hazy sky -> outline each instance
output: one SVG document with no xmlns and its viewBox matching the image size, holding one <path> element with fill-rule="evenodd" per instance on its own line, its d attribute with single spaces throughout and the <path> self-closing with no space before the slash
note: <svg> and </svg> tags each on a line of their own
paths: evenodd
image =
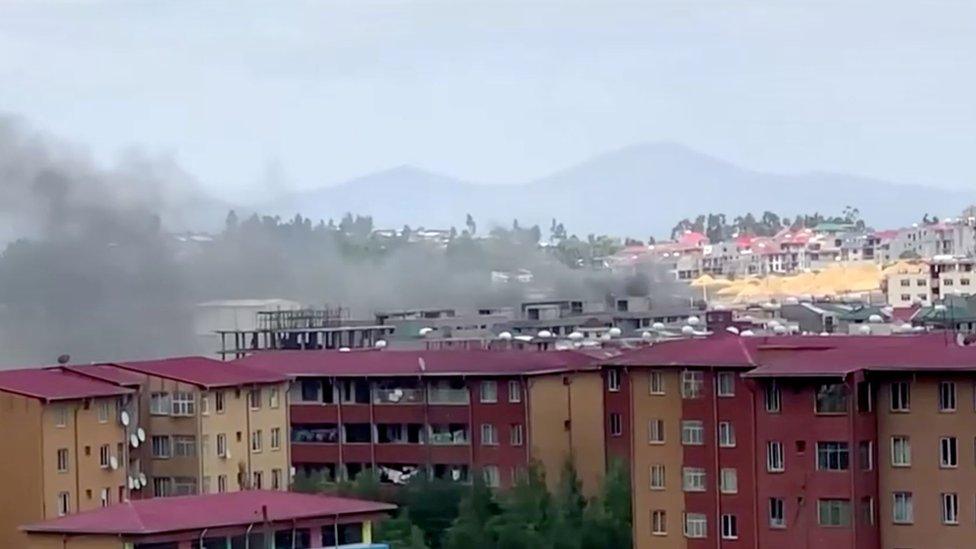
<svg viewBox="0 0 976 549">
<path fill-rule="evenodd" d="M 215 192 L 237 202 L 260 200 L 263 184 L 313 187 L 405 163 L 482 182 L 513 182 L 540 176 L 604 151 L 642 141 L 673 140 L 751 168 L 779 171 L 837 170 L 907 181 L 976 189 L 976 2 L 746 0 L 647 2 L 428 2 L 420 3 L 308 2 L 11 3 L 0 0 L 0 110 L 20 115 L 39 128 L 87 145 L 99 159 L 110 160 L 130 146 L 173 156 Z"/>
</svg>

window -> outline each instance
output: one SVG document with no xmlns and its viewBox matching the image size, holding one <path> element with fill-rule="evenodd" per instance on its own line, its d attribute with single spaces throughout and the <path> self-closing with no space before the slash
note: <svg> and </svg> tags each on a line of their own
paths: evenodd
<svg viewBox="0 0 976 549">
<path fill-rule="evenodd" d="M 524 443 L 524 439 L 523 426 L 520 424 L 512 424 L 510 427 L 510 446 L 522 446 Z"/>
<path fill-rule="evenodd" d="M 508 399 L 510 403 L 520 403 L 522 400 L 522 389 L 520 381 L 516 380 L 510 380 L 508 383 Z"/>
<path fill-rule="evenodd" d="M 822 499 L 818 501 L 818 522 L 821 526 L 838 527 L 845 527 L 850 526 L 851 521 L 849 500 L 841 499 Z"/>
<path fill-rule="evenodd" d="M 664 421 L 660 419 L 653 419 L 649 421 L 649 444 L 660 444 L 665 442 L 665 434 Z"/>
<path fill-rule="evenodd" d="M 58 449 L 56 453 L 57 461 L 56 459 L 57 467 L 57 472 L 62 473 L 68 472 L 69 468 L 69 453 L 68 449 Z"/>
<path fill-rule="evenodd" d="M 281 446 L 281 429 L 277 427 L 270 429 L 270 446 L 272 450 L 279 450 Z"/>
<path fill-rule="evenodd" d="M 152 457 L 154 458 L 161 459 L 170 458 L 172 454 L 171 449 L 171 439 L 167 436 L 152 436 L 151 439 Z"/>
<path fill-rule="evenodd" d="M 772 528 L 785 528 L 786 526 L 784 506 L 784 498 L 769 498 L 769 526 Z"/>
<path fill-rule="evenodd" d="M 480 385 L 480 402 L 485 403 L 493 403 L 497 402 L 497 385 L 496 381 L 482 381 Z"/>
<path fill-rule="evenodd" d="M 110 461 L 111 454 L 110 445 L 106 444 L 100 445 L 99 454 L 99 463 L 101 468 L 106 469 L 110 467 Z"/>
<path fill-rule="evenodd" d="M 498 467 L 493 465 L 485 465 L 482 470 L 484 481 L 486 485 L 492 488 L 497 488 L 500 484 L 500 475 Z"/>
<path fill-rule="evenodd" d="M 666 469 L 664 464 L 657 464 L 650 467 L 650 489 L 655 490 L 663 490 L 666 486 Z"/>
<path fill-rule="evenodd" d="M 685 467 L 682 469 L 683 485 L 683 490 L 687 492 L 701 492 L 705 491 L 705 486 L 706 474 L 704 468 L 692 467 Z"/>
<path fill-rule="evenodd" d="M 620 390 L 620 374 L 619 370 L 612 368 L 607 370 L 607 387 L 608 391 L 612 392 L 616 392 Z"/>
<path fill-rule="evenodd" d="M 890 410 L 894 412 L 908 412 L 910 409 L 910 387 L 908 382 L 893 382 L 890 387 L 891 395 Z"/>
<path fill-rule="evenodd" d="M 252 485 L 253 489 L 259 490 L 263 489 L 263 471 L 254 471 L 252 477 Z"/>
<path fill-rule="evenodd" d="M 212 485 L 211 478 L 210 476 L 204 476 L 202 479 L 201 494 L 207 494 L 211 493 L 211 489 Z"/>
<path fill-rule="evenodd" d="M 939 382 L 939 412 L 954 412 L 956 409 L 956 388 L 954 382 Z"/>
<path fill-rule="evenodd" d="M 682 372 L 682 377 L 681 392 L 682 398 L 689 399 L 699 398 L 701 396 L 703 384 L 703 371 L 686 370 Z"/>
<path fill-rule="evenodd" d="M 649 373 L 649 394 L 656 395 L 665 395 L 665 385 L 664 374 L 662 371 L 652 370 Z"/>
<path fill-rule="evenodd" d="M 200 411 L 201 415 L 210 415 L 210 394 L 207 392 L 202 392 L 200 396 Z"/>
<path fill-rule="evenodd" d="M 694 420 L 683 420 L 681 424 L 682 428 L 682 445 L 702 445 L 704 437 L 704 429 L 702 421 Z"/>
<path fill-rule="evenodd" d="M 153 485 L 153 495 L 156 497 L 165 497 L 173 494 L 172 479 L 165 477 L 154 477 L 152 481 Z"/>
<path fill-rule="evenodd" d="M 262 430 L 259 429 L 252 432 L 251 437 L 251 451 L 255 453 L 261 452 L 263 447 L 262 434 Z"/>
<path fill-rule="evenodd" d="M 955 437 L 942 437 L 940 440 L 940 468 L 954 468 L 958 466 L 957 441 Z"/>
<path fill-rule="evenodd" d="M 622 424 L 621 415 L 618 413 L 609 413 L 609 427 L 611 436 L 621 436 L 622 432 Z"/>
<path fill-rule="evenodd" d="M 215 409 L 218 414 L 225 412 L 225 395 L 224 391 L 218 391 L 214 393 Z"/>
<path fill-rule="evenodd" d="M 223 493 L 227 491 L 227 475 L 218 475 L 217 480 L 217 489 L 218 493 Z"/>
<path fill-rule="evenodd" d="M 248 392 L 248 405 L 251 410 L 257 410 L 261 408 L 261 389 L 260 388 L 256 389 L 253 389 Z"/>
<path fill-rule="evenodd" d="M 173 437 L 173 453 L 174 457 L 195 457 L 197 453 L 196 442 L 195 436 L 177 435 Z"/>
<path fill-rule="evenodd" d="M 70 492 L 59 492 L 57 498 L 57 504 L 58 516 L 64 516 L 70 513 Z"/>
<path fill-rule="evenodd" d="M 959 523 L 958 518 L 959 507 L 958 496 L 956 493 L 941 493 L 941 519 L 943 524 L 950 525 L 955 525 Z"/>
<path fill-rule="evenodd" d="M 172 415 L 177 416 L 191 416 L 195 414 L 195 398 L 193 394 L 189 392 L 174 392 L 172 395 Z"/>
<path fill-rule="evenodd" d="M 909 437 L 903 436 L 893 436 L 891 439 L 891 465 L 894 467 L 907 467 L 911 465 L 911 449 Z"/>
<path fill-rule="evenodd" d="M 862 518 L 864 523 L 870 525 L 875 525 L 875 509 L 874 498 L 869 496 L 861 498 L 861 504 Z"/>
<path fill-rule="evenodd" d="M 273 409 L 279 408 L 280 404 L 280 391 L 278 387 L 272 387 L 268 389 L 269 397 L 269 407 Z"/>
<path fill-rule="evenodd" d="M 216 448 L 217 456 L 223 458 L 228 457 L 227 444 L 226 434 L 217 434 L 216 441 Z"/>
<path fill-rule="evenodd" d="M 111 502 L 111 490 L 108 488 L 102 488 L 100 492 L 100 503 L 101 507 L 107 507 Z"/>
<path fill-rule="evenodd" d="M 897 524 L 910 524 L 914 522 L 913 499 L 911 492 L 893 492 L 893 506 L 892 510 L 893 514 L 892 521 Z"/>
<path fill-rule="evenodd" d="M 722 468 L 720 472 L 720 492 L 726 494 L 733 494 L 737 493 L 737 469 L 733 468 Z"/>
<path fill-rule="evenodd" d="M 111 402 L 107 399 L 101 399 L 98 404 L 98 419 L 99 423 L 107 423 L 111 414 Z"/>
<path fill-rule="evenodd" d="M 816 393 L 815 410 L 817 414 L 835 414 L 847 412 L 848 400 L 848 393 L 846 385 L 839 383 L 833 384 L 822 384 Z"/>
<path fill-rule="evenodd" d="M 155 392 L 150 395 L 150 414 L 155 415 L 169 415 L 171 412 L 171 403 L 169 394 L 164 392 Z"/>
<path fill-rule="evenodd" d="M 736 447 L 736 440 L 734 428 L 731 422 L 720 422 L 718 426 L 719 440 L 719 447 Z"/>
<path fill-rule="evenodd" d="M 780 472 L 784 471 L 784 458 L 783 447 L 781 443 L 776 441 L 767 442 L 767 472 Z"/>
<path fill-rule="evenodd" d="M 844 442 L 817 442 L 817 469 L 823 471 L 846 471 L 849 467 L 849 452 L 848 443 Z"/>
<path fill-rule="evenodd" d="M 737 519 L 736 515 L 728 514 L 721 515 L 721 535 L 723 539 L 738 539 Z"/>
<path fill-rule="evenodd" d="M 781 411 L 781 395 L 779 387 L 774 383 L 766 386 L 764 390 L 764 398 L 765 408 L 768 413 L 777 413 Z"/>
<path fill-rule="evenodd" d="M 707 534 L 707 518 L 705 514 L 697 513 L 685 513 L 684 533 L 687 538 L 704 538 Z"/>
<path fill-rule="evenodd" d="M 857 383 L 857 408 L 859 412 L 868 413 L 873 411 L 873 395 L 872 384 L 869 382 L 863 381 Z"/>
<path fill-rule="evenodd" d="M 274 490 L 281 490 L 282 486 L 282 470 L 278 468 L 271 469 L 271 488 Z"/>
<path fill-rule="evenodd" d="M 717 378 L 717 393 L 719 397 L 733 397 L 735 394 L 735 374 L 732 372 L 719 372 Z"/>
<path fill-rule="evenodd" d="M 910 280 L 908 279 L 904 279 L 900 280 L 900 286 L 905 287 L 909 287 L 910 285 Z"/>
<path fill-rule="evenodd" d="M 870 441 L 859 441 L 859 459 L 860 469 L 863 471 L 869 471 L 873 469 L 873 442 L 869 440 Z"/>
<path fill-rule="evenodd" d="M 666 535 L 667 531 L 666 518 L 666 512 L 663 510 L 653 510 L 651 513 L 651 531 L 653 535 Z"/>
<path fill-rule="evenodd" d="M 481 445 L 497 445 L 498 441 L 497 432 L 495 426 L 492 424 L 482 424 L 481 429 Z"/>
</svg>

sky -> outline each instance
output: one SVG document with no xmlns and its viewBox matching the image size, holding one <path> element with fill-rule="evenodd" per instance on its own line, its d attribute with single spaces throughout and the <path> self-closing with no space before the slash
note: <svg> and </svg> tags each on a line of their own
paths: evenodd
<svg viewBox="0 0 976 549">
<path fill-rule="evenodd" d="M 640 142 L 673 141 L 753 169 L 781 172 L 833 171 L 976 190 L 976 1 L 871 1 L 695 0 L 631 2 L 202 2 L 0 2 L 0 112 L 18 115 L 34 127 L 88 148 L 97 161 L 110 163 L 132 148 L 176 160 L 213 194 L 235 203 L 258 203 L 271 192 L 319 187 L 406 163 L 482 183 L 515 183 L 539 177 L 607 151 Z"/>
</svg>

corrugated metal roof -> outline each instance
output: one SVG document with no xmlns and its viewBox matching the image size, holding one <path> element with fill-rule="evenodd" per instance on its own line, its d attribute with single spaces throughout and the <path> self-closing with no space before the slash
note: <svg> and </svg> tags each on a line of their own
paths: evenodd
<svg viewBox="0 0 976 549">
<path fill-rule="evenodd" d="M 143 535 L 212 528 L 240 526 L 263 522 L 263 508 L 267 509 L 267 517 L 270 522 L 287 522 L 295 519 L 326 518 L 387 513 L 395 509 L 396 505 L 344 498 L 275 491 L 250 490 L 227 493 L 135 500 L 22 527 L 26 532 L 68 534 Z"/>
<path fill-rule="evenodd" d="M 21 369 L 0 371 L 0 390 L 46 401 L 55 401 L 125 395 L 133 391 L 114 384 L 101 381 L 58 368 L 38 368 L 36 369 Z"/>
<path fill-rule="evenodd" d="M 204 388 L 209 388 L 268 383 L 279 383 L 287 380 L 286 376 L 268 369 L 251 368 L 246 365 L 225 362 L 203 357 L 181 357 L 166 359 L 115 363 L 109 364 L 123 369 L 187 383 Z"/>
</svg>

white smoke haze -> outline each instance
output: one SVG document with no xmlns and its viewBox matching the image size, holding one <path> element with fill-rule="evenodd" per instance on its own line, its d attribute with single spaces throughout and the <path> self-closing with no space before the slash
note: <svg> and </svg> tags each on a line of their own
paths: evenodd
<svg viewBox="0 0 976 549">
<path fill-rule="evenodd" d="M 185 229 L 200 217 L 195 209 L 210 212 L 209 226 L 221 224 L 214 203 L 172 159 L 131 152 L 111 168 L 97 165 L 83 149 L 35 131 L 14 117 L 0 117 L 0 228 L 7 232 L 0 239 L 8 242 L 0 255 L 0 366 L 49 364 L 66 352 L 76 361 L 130 359 L 196 352 L 191 326 L 194 304 L 206 300 L 277 297 L 295 299 L 306 304 L 348 307 L 357 318 L 367 318 L 377 309 L 408 307 L 467 307 L 517 305 L 524 291 L 516 286 L 492 286 L 491 270 L 531 269 L 539 285 L 560 296 L 599 298 L 624 288 L 625 281 L 607 275 L 568 268 L 529 244 L 483 243 L 452 246 L 447 251 L 424 245 L 394 246 L 387 250 L 369 238 L 339 238 L 325 223 L 301 218 L 285 223 L 276 218 L 243 216 L 210 241 L 188 246 L 174 238 L 170 231 Z"/>
</svg>

